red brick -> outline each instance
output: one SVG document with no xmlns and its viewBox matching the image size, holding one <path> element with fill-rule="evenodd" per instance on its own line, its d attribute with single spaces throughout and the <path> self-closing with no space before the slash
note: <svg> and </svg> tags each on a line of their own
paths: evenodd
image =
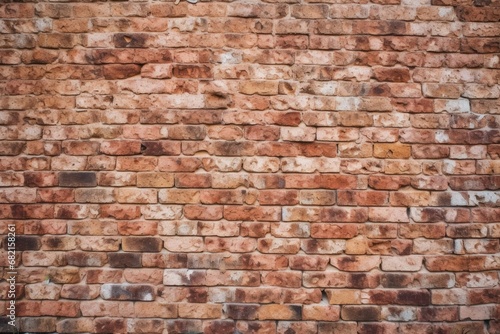
<svg viewBox="0 0 500 334">
<path fill-rule="evenodd" d="M 47 315 L 63 317 L 77 317 L 79 314 L 79 302 L 63 301 L 47 301 L 43 300 L 40 305 L 40 315 Z"/>
<path fill-rule="evenodd" d="M 100 152 L 105 154 L 114 155 L 132 155 L 137 154 L 141 152 L 141 145 L 139 141 L 125 141 L 121 140 L 119 141 L 109 141 L 101 143 L 100 148 Z"/>
<path fill-rule="evenodd" d="M 289 254 L 295 254 L 299 252 L 300 246 L 300 241 L 296 239 L 260 239 L 258 242 L 258 250 L 263 253 Z"/>
<path fill-rule="evenodd" d="M 321 210 L 320 218 L 322 222 L 349 222 L 356 223 L 354 222 L 360 223 L 368 221 L 368 210 L 365 208 L 336 208 L 326 209 L 326 208 Z"/>
<path fill-rule="evenodd" d="M 320 223 L 311 224 L 311 237 L 316 238 L 339 239 L 349 239 L 354 237 L 358 234 L 358 229 L 356 225 L 350 224 L 342 224 Z"/>
<path fill-rule="evenodd" d="M 220 206 L 201 206 L 189 205 L 184 208 L 184 213 L 187 219 L 191 219 L 214 220 L 220 220 L 223 216 L 223 208 Z"/>
<path fill-rule="evenodd" d="M 118 157 L 116 163 L 116 168 L 119 172 L 120 170 L 127 171 L 150 171 L 154 170 L 157 164 L 157 158 L 153 157 Z"/>
<path fill-rule="evenodd" d="M 397 190 L 401 188 L 410 184 L 410 178 L 406 176 L 385 176 L 371 175 L 368 181 L 370 186 L 375 189 L 386 190 Z"/>
<path fill-rule="evenodd" d="M 402 67 L 386 68 L 384 67 L 374 68 L 374 76 L 378 81 L 401 82 L 408 82 L 410 79 L 410 73 L 408 68 Z"/>
<path fill-rule="evenodd" d="M 302 307 L 298 305 L 284 305 L 270 304 L 268 305 L 264 305 L 259 308 L 259 320 L 266 320 L 270 319 L 279 320 L 301 320 L 302 316 Z"/>
<path fill-rule="evenodd" d="M 262 280 L 263 284 L 267 285 L 285 287 L 293 288 L 297 288 L 301 287 L 301 281 L 302 277 L 300 272 L 291 272 L 275 273 L 271 272 L 262 275 Z"/>
<path fill-rule="evenodd" d="M 247 270 L 250 269 L 269 270 L 277 268 L 284 268 L 288 266 L 288 261 L 285 256 L 277 255 L 261 255 L 244 254 L 240 255 L 234 255 L 224 259 L 224 263 L 227 269 L 243 269 Z"/>
<path fill-rule="evenodd" d="M 387 205 L 388 201 L 388 192 L 370 191 L 361 191 L 341 190 L 337 190 L 337 203 L 340 205 L 345 205 L 352 206 L 356 205 L 361 206 L 382 206 Z"/>
<path fill-rule="evenodd" d="M 343 307 L 341 313 L 341 318 L 344 320 L 370 321 L 376 321 L 380 320 L 381 314 L 380 308 L 373 306 L 363 306 L 349 305 Z"/>
<path fill-rule="evenodd" d="M 331 256 L 330 259 L 330 263 L 335 267 L 343 271 L 369 271 L 373 269 L 378 267 L 380 263 L 380 257 L 376 256 Z"/>
<path fill-rule="evenodd" d="M 256 245 L 255 241 L 251 239 L 229 238 L 224 238 L 209 237 L 205 238 L 206 251 L 213 252 L 221 252 L 228 251 L 233 253 L 246 252 L 250 252 L 256 249 Z"/>
<path fill-rule="evenodd" d="M 176 174 L 176 180 L 175 185 L 180 188 L 209 188 L 211 185 L 211 175 L 207 174 Z"/>
<path fill-rule="evenodd" d="M 102 218 L 113 217 L 111 218 L 127 220 L 141 217 L 140 216 L 140 207 L 132 205 L 110 204 L 111 205 L 102 205 L 101 207 L 100 214 Z"/>
<path fill-rule="evenodd" d="M 231 221 L 242 220 L 272 221 L 279 221 L 281 216 L 281 208 L 277 207 L 265 207 L 243 206 L 225 206 L 223 212 L 224 210 L 224 218 Z"/>
<path fill-rule="evenodd" d="M 178 304 L 178 310 L 179 316 L 184 318 L 207 319 L 219 318 L 222 314 L 222 306 L 215 304 Z"/>
</svg>

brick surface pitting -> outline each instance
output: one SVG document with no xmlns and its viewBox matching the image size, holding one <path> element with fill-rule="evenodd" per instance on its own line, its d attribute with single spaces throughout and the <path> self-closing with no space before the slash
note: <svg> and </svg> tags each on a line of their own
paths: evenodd
<svg viewBox="0 0 500 334">
<path fill-rule="evenodd" d="M 263 334 L 500 333 L 500 1 L 494 0 L 270 0 L 176 2 L 168 0 L 1 1 L 0 8 L 0 235 L 0 332 L 13 332 L 6 323 L 8 299 L 7 225 L 16 224 L 17 320 L 19 332 L 56 333 L 259 333 Z"/>
</svg>

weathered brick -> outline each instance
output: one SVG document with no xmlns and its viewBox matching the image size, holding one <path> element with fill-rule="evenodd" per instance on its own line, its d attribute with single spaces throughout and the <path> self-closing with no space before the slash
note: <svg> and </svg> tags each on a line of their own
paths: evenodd
<svg viewBox="0 0 500 334">
<path fill-rule="evenodd" d="M 127 329 L 127 320 L 125 319 L 113 318 L 99 318 L 95 320 L 95 332 L 98 333 L 119 332 L 126 331 Z"/>
<path fill-rule="evenodd" d="M 149 285 L 131 285 L 109 284 L 104 284 L 101 288 L 101 297 L 106 300 L 127 300 L 146 301 L 150 301 L 154 299 L 154 288 Z"/>
<path fill-rule="evenodd" d="M 179 304 L 178 308 L 179 316 L 184 318 L 207 319 L 219 318 L 222 313 L 222 305 L 212 304 Z"/>
<path fill-rule="evenodd" d="M 257 319 L 257 317 L 259 306 L 258 304 L 225 304 L 225 311 L 230 319 L 238 319 L 253 320 Z"/>
<path fill-rule="evenodd" d="M 65 319 L 57 322 L 56 328 L 57 332 L 64 333 L 73 333 L 93 331 L 94 329 L 94 325 L 92 320 L 88 318 L 79 318 L 75 319 Z"/>
<path fill-rule="evenodd" d="M 376 321 L 380 320 L 381 315 L 381 311 L 379 307 L 373 306 L 367 306 L 347 305 L 342 308 L 341 314 L 341 318 L 344 320 L 370 321 Z"/>
<path fill-rule="evenodd" d="M 66 187 L 95 187 L 97 184 L 96 173 L 92 172 L 61 172 L 59 175 L 59 186 Z"/>
<path fill-rule="evenodd" d="M 142 266 L 141 261 L 142 261 L 141 254 L 137 253 L 109 253 L 108 255 L 108 259 L 110 267 L 120 268 L 129 267 L 134 268 L 138 268 Z"/>
<path fill-rule="evenodd" d="M 163 243 L 160 238 L 150 237 L 126 237 L 122 239 L 122 248 L 124 251 L 137 252 L 159 252 L 163 247 Z"/>
</svg>

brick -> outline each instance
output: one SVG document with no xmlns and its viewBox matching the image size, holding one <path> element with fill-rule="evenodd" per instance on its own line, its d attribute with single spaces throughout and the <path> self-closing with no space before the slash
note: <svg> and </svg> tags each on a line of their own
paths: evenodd
<svg viewBox="0 0 500 334">
<path fill-rule="evenodd" d="M 159 252 L 163 247 L 163 243 L 160 238 L 150 237 L 126 237 L 122 239 L 122 248 L 124 251 L 137 252 Z"/>
<path fill-rule="evenodd" d="M 63 187 L 94 187 L 97 185 L 96 176 L 95 172 L 61 172 L 59 175 L 59 185 Z"/>
<path fill-rule="evenodd" d="M 297 305 L 283 305 L 272 304 L 268 305 L 264 305 L 259 308 L 259 320 L 266 320 L 270 319 L 277 320 L 301 320 L 302 316 L 302 307 Z"/>
<path fill-rule="evenodd" d="M 373 306 L 367 306 L 347 305 L 342 308 L 341 314 L 341 318 L 344 320 L 372 321 L 378 321 L 381 316 L 381 312 L 380 308 Z"/>
<path fill-rule="evenodd" d="M 376 256 L 331 256 L 330 259 L 330 263 L 335 267 L 343 271 L 369 271 L 375 268 L 378 268 L 380 263 L 380 257 Z"/>
<path fill-rule="evenodd" d="M 82 318 L 84 319 L 78 318 L 76 319 L 65 319 L 57 322 L 56 328 L 57 332 L 86 332 L 94 330 L 94 324 L 92 320 L 90 319 Z"/>
<path fill-rule="evenodd" d="M 380 81 L 395 82 L 408 82 L 410 79 L 410 73 L 408 69 L 403 67 L 387 68 L 383 67 L 379 67 L 373 69 L 373 74 L 376 80 Z"/>
<path fill-rule="evenodd" d="M 199 192 L 199 201 L 204 204 L 242 204 L 245 200 L 246 195 L 246 191 L 222 190 L 208 190 Z"/>
<path fill-rule="evenodd" d="M 411 157 L 411 146 L 403 144 L 375 144 L 373 153 L 374 157 L 380 158 L 403 159 Z"/>
<path fill-rule="evenodd" d="M 81 311 L 83 316 L 96 316 L 101 317 L 105 316 L 120 317 L 130 317 L 133 313 L 133 303 L 125 301 L 126 302 L 113 302 L 91 301 L 81 301 Z"/>
<path fill-rule="evenodd" d="M 242 220 L 272 221 L 276 221 L 280 220 L 281 213 L 281 209 L 277 207 L 267 207 L 239 206 L 225 206 L 223 210 L 223 214 L 224 218 L 231 221 Z"/>
<path fill-rule="evenodd" d="M 186 254 L 173 254 L 151 253 L 147 253 L 142 256 L 142 263 L 144 267 L 172 268 L 182 268 L 187 267 L 187 258 Z"/>
<path fill-rule="evenodd" d="M 304 240 L 301 245 L 301 249 L 308 254 L 337 254 L 341 253 L 346 250 L 346 246 L 347 242 L 344 240 L 328 240 L 324 239 L 320 240 L 314 239 L 310 239 L 308 240 Z"/>
<path fill-rule="evenodd" d="M 109 284 L 104 284 L 101 288 L 101 297 L 106 300 L 125 300 L 146 301 L 150 301 L 154 299 L 154 288 L 149 285 L 131 285 Z"/>
<path fill-rule="evenodd" d="M 258 304 L 225 304 L 225 312 L 230 319 L 238 319 L 253 320 L 257 319 L 257 317 L 259 306 Z"/>
<path fill-rule="evenodd" d="M 141 255 L 137 253 L 111 253 L 109 254 L 108 255 L 108 259 L 110 267 L 112 267 L 119 268 L 130 267 L 134 268 L 141 267 Z"/>
</svg>

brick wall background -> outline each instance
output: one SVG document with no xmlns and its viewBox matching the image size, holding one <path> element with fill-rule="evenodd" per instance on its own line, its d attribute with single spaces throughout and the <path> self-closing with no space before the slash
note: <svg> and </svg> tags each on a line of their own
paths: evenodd
<svg viewBox="0 0 500 334">
<path fill-rule="evenodd" d="M 500 3 L 494 0 L 296 0 L 179 2 L 145 1 L 24 1 L 0 3 L 0 232 L 6 236 L 8 223 L 17 228 L 17 325 L 23 332 L 106 333 L 376 333 L 500 333 L 500 225 L 499 221 Z M 2 237 L 0 310 L 5 315 L 8 285 L 6 240 Z"/>
</svg>

